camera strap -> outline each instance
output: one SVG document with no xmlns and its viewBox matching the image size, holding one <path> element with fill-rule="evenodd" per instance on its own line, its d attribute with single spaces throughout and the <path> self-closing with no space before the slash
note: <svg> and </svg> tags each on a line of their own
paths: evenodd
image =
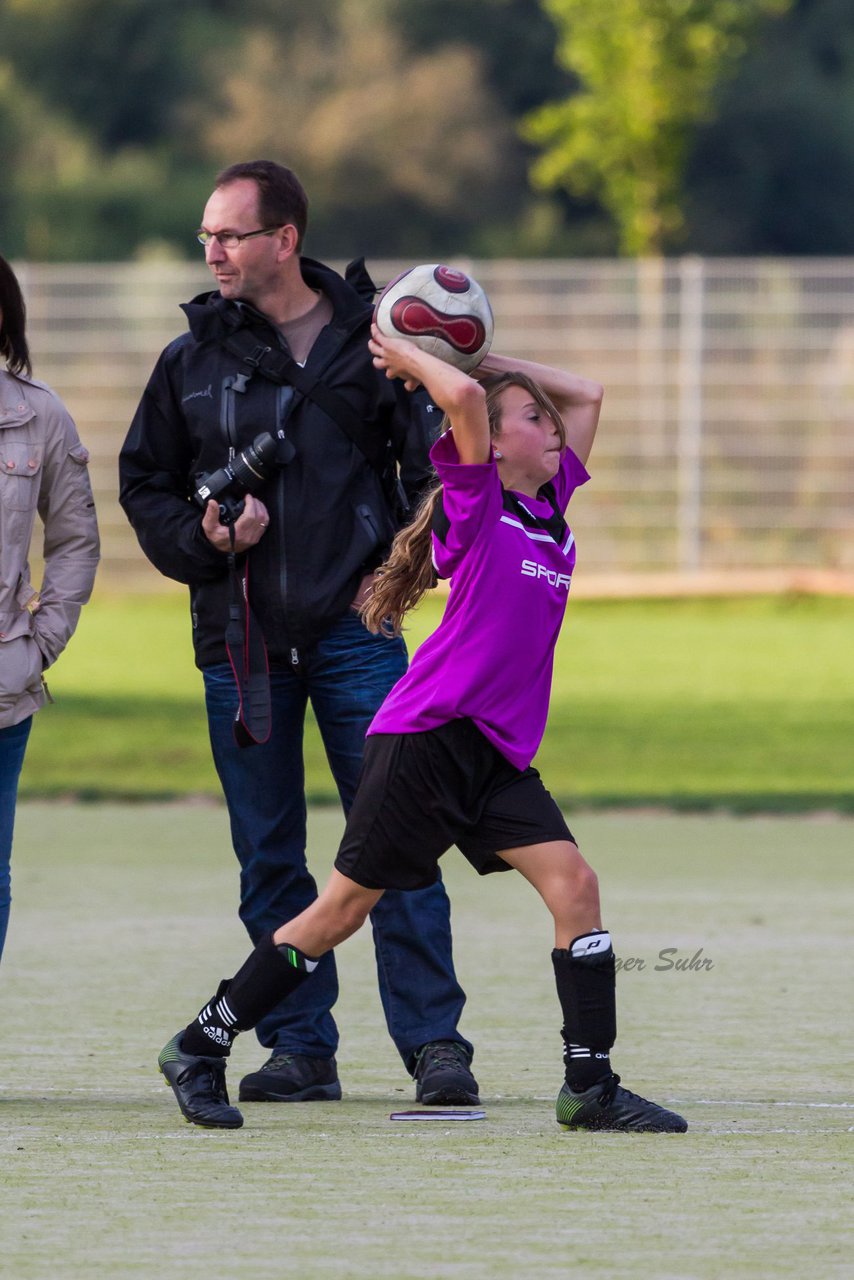
<svg viewBox="0 0 854 1280">
<path fill-rule="evenodd" d="M 238 690 L 238 705 L 232 727 L 235 740 L 239 747 L 263 744 L 269 739 L 272 726 L 272 712 L 268 657 L 263 633 L 249 602 L 249 558 L 245 557 L 242 572 L 238 571 L 234 549 L 234 528 L 232 524 L 229 528 L 232 549 L 228 556 L 230 588 L 229 617 L 225 635 L 226 647 Z"/>
<path fill-rule="evenodd" d="M 232 331 L 220 340 L 224 349 L 250 367 L 249 378 L 256 371 L 269 380 L 281 385 L 290 385 L 321 408 L 357 448 L 382 479 L 388 463 L 388 442 L 378 439 L 347 401 L 299 364 L 283 351 L 263 344 L 245 326 Z"/>
</svg>

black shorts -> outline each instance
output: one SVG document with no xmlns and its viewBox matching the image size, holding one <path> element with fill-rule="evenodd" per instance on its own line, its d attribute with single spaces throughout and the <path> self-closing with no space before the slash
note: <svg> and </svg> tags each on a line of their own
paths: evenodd
<svg viewBox="0 0 854 1280">
<path fill-rule="evenodd" d="M 511 869 L 498 852 L 545 842 L 573 840 L 562 814 L 533 767 L 521 771 L 510 764 L 469 719 L 457 719 L 430 731 L 408 734 L 381 734 L 368 736 L 358 789 L 334 866 L 341 873 L 366 888 L 411 890 L 426 887 L 438 879 L 438 860 L 454 844 L 481 875 Z"/>
</svg>

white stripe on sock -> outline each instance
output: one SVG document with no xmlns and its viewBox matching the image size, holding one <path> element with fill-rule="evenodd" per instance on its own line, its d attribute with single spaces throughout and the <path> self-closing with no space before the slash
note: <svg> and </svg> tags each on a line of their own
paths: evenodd
<svg viewBox="0 0 854 1280">
<path fill-rule="evenodd" d="M 223 997 L 217 1003 L 217 1013 L 221 1021 L 228 1027 L 233 1026 L 236 1022 L 236 1018 Z"/>
</svg>

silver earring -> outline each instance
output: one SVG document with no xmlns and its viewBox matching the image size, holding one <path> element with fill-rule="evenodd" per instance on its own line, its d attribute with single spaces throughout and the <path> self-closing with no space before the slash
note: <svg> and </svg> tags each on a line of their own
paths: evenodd
<svg viewBox="0 0 854 1280">
<path fill-rule="evenodd" d="M 502 453 L 496 450 L 495 453 L 495 457 L 496 459 L 500 459 L 503 457 Z"/>
</svg>

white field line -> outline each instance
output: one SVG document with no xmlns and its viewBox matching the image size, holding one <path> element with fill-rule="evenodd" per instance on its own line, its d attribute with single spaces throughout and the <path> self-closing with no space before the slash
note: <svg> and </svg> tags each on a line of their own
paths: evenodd
<svg viewBox="0 0 854 1280">
<path fill-rule="evenodd" d="M 713 1099 L 674 1099 L 686 1104 L 718 1106 L 765 1107 L 817 1108 L 840 1109 L 854 1109 L 854 1102 L 776 1101 L 752 1101 L 728 1099 L 717 1100 Z"/>
<path fill-rule="evenodd" d="M 854 1102 L 778 1101 L 764 1101 L 729 1099 L 714 1099 L 679 1097 L 665 1098 L 667 1105 L 700 1105 L 738 1107 L 776 1107 L 807 1108 L 847 1109 L 854 1109 Z M 543 1096 L 534 1099 L 539 1102 L 546 1102 L 552 1099 Z"/>
</svg>

